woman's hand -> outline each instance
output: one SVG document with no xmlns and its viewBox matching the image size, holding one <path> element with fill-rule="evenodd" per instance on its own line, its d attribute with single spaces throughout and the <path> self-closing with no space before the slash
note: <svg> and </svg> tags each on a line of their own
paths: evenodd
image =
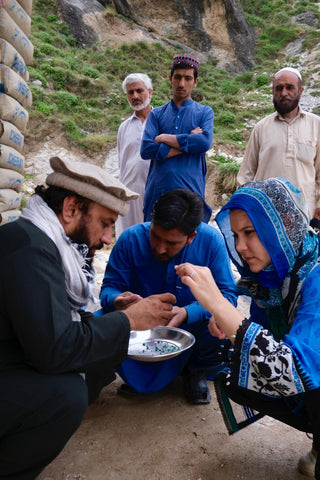
<svg viewBox="0 0 320 480">
<path fill-rule="evenodd" d="M 189 263 L 186 263 L 175 266 L 176 272 L 179 276 L 184 284 L 188 286 L 196 299 L 206 310 L 213 314 L 213 309 L 216 296 L 218 301 L 224 298 L 223 297 L 212 276 L 210 269 L 207 267 L 196 266 Z"/>
<path fill-rule="evenodd" d="M 235 337 L 240 324 L 245 317 L 223 296 L 214 279 L 209 268 L 205 267 L 196 266 L 189 263 L 185 263 L 175 267 L 177 273 L 181 279 L 182 283 L 188 286 L 196 299 L 214 318 L 210 323 L 209 329 L 211 334 L 221 339 L 228 337 L 233 344 Z"/>
</svg>

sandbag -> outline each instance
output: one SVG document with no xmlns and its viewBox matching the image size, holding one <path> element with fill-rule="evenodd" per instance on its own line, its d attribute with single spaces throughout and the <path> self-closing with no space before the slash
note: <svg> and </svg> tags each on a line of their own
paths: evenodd
<svg viewBox="0 0 320 480">
<path fill-rule="evenodd" d="M 24 144 L 24 137 L 21 133 L 12 123 L 5 121 L 0 121 L 0 144 L 7 145 L 15 149 L 19 152 L 22 152 Z"/>
<path fill-rule="evenodd" d="M 8 42 L 2 38 L 0 38 L 0 63 L 8 66 L 18 73 L 25 81 L 29 81 L 29 73 L 26 65 L 22 57 L 12 45 Z"/>
<path fill-rule="evenodd" d="M 0 145 L 0 168 L 4 168 L 22 173 L 24 169 L 24 157 L 17 151 L 11 147 L 10 147 L 6 145 Z"/>
<path fill-rule="evenodd" d="M 23 135 L 26 130 L 28 122 L 29 116 L 28 111 L 17 101 L 8 95 L 4 94 L 5 93 L 0 92 L 0 118 L 9 122 L 13 123 Z"/>
<path fill-rule="evenodd" d="M 21 190 L 24 179 L 23 175 L 13 170 L 11 170 L 4 168 L 0 168 L 0 189 L 7 189 L 9 188 L 14 190 L 19 193 Z"/>
<path fill-rule="evenodd" d="M 0 189 L 0 212 L 4 212 L 8 210 L 18 209 L 20 205 L 21 202 L 22 194 L 15 191 L 16 190 L 10 189 Z"/>
<path fill-rule="evenodd" d="M 0 65 L 0 91 L 10 96 L 19 102 L 26 109 L 31 107 L 32 103 L 32 94 L 29 88 L 24 80 L 19 75 L 6 65 Z"/>
<path fill-rule="evenodd" d="M 32 0 L 19 0 L 19 2 L 22 7 L 29 16 L 31 16 L 32 8 Z"/>
<path fill-rule="evenodd" d="M 25 61 L 26 65 L 31 65 L 33 58 L 33 53 L 34 49 L 32 44 L 25 33 L 21 30 L 4 8 L 0 8 L 0 27 L 1 37 L 10 43 L 21 55 Z"/>
<path fill-rule="evenodd" d="M 16 0 L 6 0 L 5 7 L 7 12 L 18 26 L 25 34 L 28 37 L 30 37 L 31 31 L 31 18 L 22 7 Z"/>
<path fill-rule="evenodd" d="M 0 213 L 0 225 L 5 225 L 3 224 L 9 223 L 18 219 L 22 212 L 21 211 L 16 209 L 12 209 L 12 210 L 5 211 Z"/>
</svg>

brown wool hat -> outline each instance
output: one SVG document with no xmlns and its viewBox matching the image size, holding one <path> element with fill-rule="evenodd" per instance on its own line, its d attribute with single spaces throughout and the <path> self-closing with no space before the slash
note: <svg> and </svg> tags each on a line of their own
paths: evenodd
<svg viewBox="0 0 320 480">
<path fill-rule="evenodd" d="M 55 186 L 69 190 L 110 209 L 123 216 L 127 214 L 129 210 L 129 200 L 133 200 L 139 197 L 139 194 L 131 191 L 117 179 L 111 175 L 107 173 L 101 168 L 92 164 L 71 161 L 57 157 L 51 157 L 50 164 L 53 172 L 48 175 L 46 181 L 47 185 Z"/>
</svg>

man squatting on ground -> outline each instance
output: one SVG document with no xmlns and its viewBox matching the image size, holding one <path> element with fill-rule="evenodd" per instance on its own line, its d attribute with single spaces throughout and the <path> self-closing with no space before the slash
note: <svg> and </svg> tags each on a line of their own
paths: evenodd
<svg viewBox="0 0 320 480">
<path fill-rule="evenodd" d="M 120 125 L 117 137 L 117 148 L 119 164 L 119 180 L 126 186 L 139 194 L 139 198 L 135 200 L 129 201 L 130 208 L 128 214 L 122 217 L 118 217 L 115 225 L 116 237 L 117 239 L 125 228 L 143 222 L 144 218 L 143 213 L 143 206 L 145 187 L 149 169 L 150 161 L 141 159 L 140 152 L 141 141 L 148 115 L 152 108 L 150 104 L 153 89 L 151 80 L 148 75 L 141 73 L 133 73 L 126 76 L 122 84 L 123 90 L 126 93 L 129 104 L 134 111 L 134 113 Z"/>
<path fill-rule="evenodd" d="M 48 188 L 38 187 L 18 220 L 0 227 L 0 464 L 0 479 L 33 480 L 59 453 L 80 424 L 88 404 L 98 396 L 100 389 L 115 378 L 114 368 L 126 359 L 130 330 L 143 330 L 168 323 L 172 317 L 172 305 L 176 299 L 171 293 L 150 297 L 128 307 L 125 312 L 118 311 L 98 317 L 84 310 L 91 296 L 92 272 L 84 259 L 93 256 L 96 250 L 111 242 L 113 225 L 119 213 L 123 215 L 128 211 L 128 201 L 137 196 L 117 180 L 94 165 L 64 160 L 54 157 L 50 162 L 53 172 L 47 176 Z M 83 257 L 73 242 L 82 244 Z"/>
<path fill-rule="evenodd" d="M 190 54 L 177 54 L 173 58 L 170 79 L 173 97 L 171 101 L 164 105 L 151 110 L 147 119 L 141 145 L 141 157 L 146 160 L 151 159 L 150 167 L 146 185 L 144 201 L 144 221 L 150 221 L 153 206 L 162 193 L 179 188 L 188 189 L 198 194 L 205 202 L 206 172 L 206 153 L 211 146 L 213 135 L 213 122 L 214 114 L 212 108 L 208 105 L 199 104 L 191 98 L 191 93 L 198 83 L 199 60 Z M 210 206 L 205 203 L 203 222 L 209 222 L 212 211 Z"/>
<path fill-rule="evenodd" d="M 168 325 L 186 330 L 192 333 L 196 339 L 195 346 L 183 355 L 151 365 L 131 359 L 124 360 L 118 372 L 127 384 L 120 387 L 120 393 L 130 393 L 128 385 L 140 393 L 160 390 L 164 387 L 183 370 L 184 390 L 189 403 L 210 403 L 210 394 L 206 380 L 207 375 L 214 376 L 221 370 L 221 353 L 222 341 L 211 338 L 208 328 L 209 314 L 195 299 L 189 289 L 182 284 L 175 272 L 175 266 L 186 261 L 208 267 L 226 297 L 232 304 L 236 304 L 235 284 L 226 248 L 222 237 L 218 230 L 202 222 L 203 214 L 203 200 L 195 193 L 185 189 L 176 189 L 161 195 L 153 208 L 152 221 L 133 226 L 124 231 L 113 248 L 107 266 L 100 295 L 101 305 L 105 311 L 121 310 L 125 312 L 129 305 L 139 303 L 145 297 L 156 293 L 171 292 L 178 299 L 173 309 L 173 317 Z"/>
</svg>

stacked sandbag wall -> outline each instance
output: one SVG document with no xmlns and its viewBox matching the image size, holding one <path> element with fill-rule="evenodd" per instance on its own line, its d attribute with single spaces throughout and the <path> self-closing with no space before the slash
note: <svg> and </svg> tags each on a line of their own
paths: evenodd
<svg viewBox="0 0 320 480">
<path fill-rule="evenodd" d="M 33 46 L 29 39 L 31 31 L 31 22 L 32 0 L 0 0 L 0 23 L 0 225 L 16 220 L 21 213 L 20 208 L 22 197 L 23 174 L 25 160 L 23 155 L 24 137 L 28 122 L 28 110 L 32 104 L 32 95 L 27 83 L 29 79 L 27 65 L 31 65 L 33 58 Z"/>
</svg>

